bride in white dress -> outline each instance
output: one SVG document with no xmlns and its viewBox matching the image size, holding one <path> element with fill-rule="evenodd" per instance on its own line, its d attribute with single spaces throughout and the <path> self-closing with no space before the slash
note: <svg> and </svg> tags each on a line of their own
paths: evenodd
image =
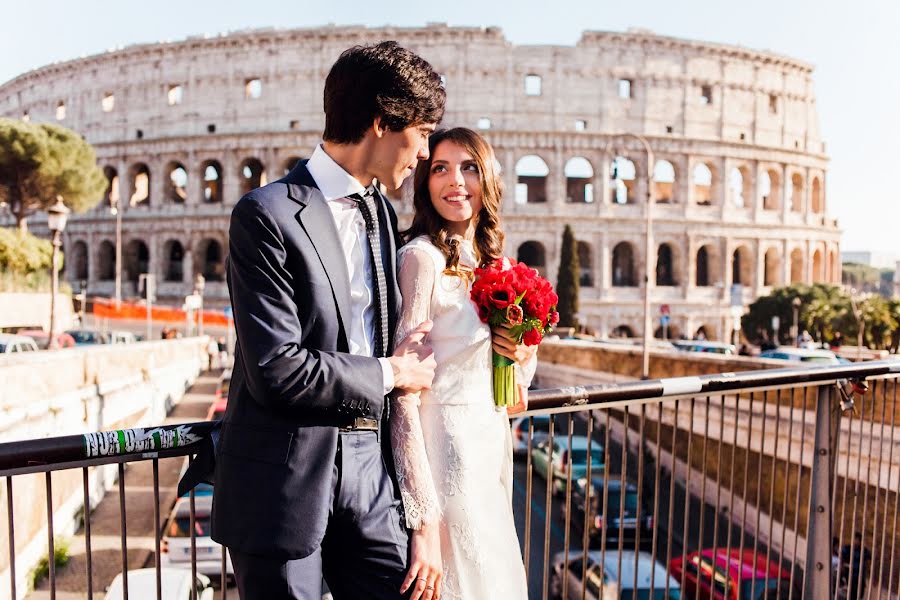
<svg viewBox="0 0 900 600">
<path fill-rule="evenodd" d="M 410 571 L 403 589 L 413 588 L 412 598 L 459 600 L 523 600 L 527 598 L 526 579 L 512 513 L 512 451 L 507 411 L 493 406 L 491 356 L 492 348 L 516 361 L 518 382 L 526 389 L 535 369 L 535 348 L 516 344 L 502 329 L 493 332 L 481 322 L 470 296 L 473 269 L 502 256 L 503 235 L 499 227 L 499 208 L 502 189 L 494 155 L 489 145 L 475 131 L 459 128 L 438 132 L 431 137 L 429 159 L 419 163 L 414 180 L 415 218 L 405 235 L 409 242 L 400 251 L 399 281 L 404 302 L 397 340 L 427 319 L 434 323 L 428 339 L 438 363 L 431 391 L 394 398 L 391 431 L 396 468 L 408 527 L 412 530 Z"/>
</svg>

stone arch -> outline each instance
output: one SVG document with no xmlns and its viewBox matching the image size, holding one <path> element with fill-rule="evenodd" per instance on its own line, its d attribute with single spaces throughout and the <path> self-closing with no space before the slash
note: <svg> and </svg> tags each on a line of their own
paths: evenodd
<svg viewBox="0 0 900 600">
<path fill-rule="evenodd" d="M 547 203 L 547 177 L 549 173 L 549 169 L 543 159 L 536 155 L 526 155 L 518 160 L 515 167 L 516 176 L 515 199 L 516 203 L 522 204 Z"/>
<path fill-rule="evenodd" d="M 201 166 L 200 173 L 203 182 L 202 191 L 202 201 L 205 203 L 222 203 L 222 198 L 223 183 L 222 179 L 223 171 L 220 163 L 215 160 L 207 160 Z"/>
<path fill-rule="evenodd" d="M 196 272 L 201 273 L 207 282 L 217 282 L 224 281 L 225 277 L 225 257 L 223 244 L 219 240 L 212 238 L 205 238 L 198 244 L 195 264 L 197 265 Z"/>
<path fill-rule="evenodd" d="M 747 286 L 751 286 L 753 281 L 753 265 L 752 254 L 749 248 L 744 244 L 735 249 L 732 255 L 732 283 L 738 285 Z"/>
<path fill-rule="evenodd" d="M 821 214 L 825 212 L 825 208 L 824 199 L 822 191 L 822 186 L 819 177 L 814 177 L 812 181 L 811 198 L 811 211 L 816 214 Z"/>
<path fill-rule="evenodd" d="M 594 199 L 592 182 L 594 174 L 593 168 L 590 162 L 586 158 L 579 156 L 568 159 L 564 171 L 566 179 L 566 198 L 568 203 L 593 203 Z"/>
<path fill-rule="evenodd" d="M 739 208 L 747 207 L 751 196 L 751 185 L 750 172 L 747 166 L 741 166 L 732 168 L 729 173 L 728 184 L 728 194 L 731 204 Z"/>
<path fill-rule="evenodd" d="M 113 166 L 106 165 L 103 170 L 108 183 L 106 191 L 105 190 L 101 208 L 104 204 L 107 208 L 113 208 L 118 209 L 120 197 L 120 179 L 117 171 Z"/>
<path fill-rule="evenodd" d="M 304 159 L 298 156 L 292 155 L 287 158 L 283 161 L 282 166 L 283 174 L 286 175 L 297 166 L 297 164 Z"/>
<path fill-rule="evenodd" d="M 164 243 L 163 250 L 163 280 L 169 282 L 184 282 L 184 263 L 185 251 L 181 242 L 176 239 L 169 239 Z"/>
<path fill-rule="evenodd" d="M 716 180 L 716 171 L 714 166 L 709 163 L 701 162 L 694 165 L 692 173 L 692 197 L 695 204 L 706 206 L 713 204 L 713 191 Z"/>
<path fill-rule="evenodd" d="M 761 172 L 759 176 L 759 192 L 762 199 L 762 206 L 763 210 L 776 211 L 781 208 L 781 178 L 777 170 L 770 168 Z"/>
<path fill-rule="evenodd" d="M 540 242 L 536 241 L 526 241 L 520 245 L 517 251 L 517 261 L 522 262 L 538 271 L 543 276 L 546 271 L 546 254 L 544 245 Z"/>
<path fill-rule="evenodd" d="M 780 254 L 776 248 L 772 247 L 765 252 L 764 259 L 764 286 L 776 286 L 781 284 L 781 258 Z"/>
<path fill-rule="evenodd" d="M 579 264 L 579 286 L 587 288 L 594 287 L 593 264 L 593 251 L 590 243 L 578 240 L 577 245 Z"/>
<path fill-rule="evenodd" d="M 165 170 L 167 176 L 165 180 L 165 201 L 177 204 L 184 204 L 187 197 L 187 192 L 188 174 L 183 164 L 174 160 L 168 164 Z"/>
<path fill-rule="evenodd" d="M 675 189 L 677 178 L 676 170 L 673 164 L 666 159 L 655 160 L 653 174 L 654 196 L 655 202 L 666 204 L 675 202 Z"/>
<path fill-rule="evenodd" d="M 656 328 L 654 332 L 654 337 L 657 339 L 676 340 L 681 337 L 681 330 L 679 326 L 671 322 L 665 327 L 665 328 L 661 325 Z"/>
<path fill-rule="evenodd" d="M 110 281 L 115 279 L 115 247 L 114 243 L 108 240 L 103 240 L 99 245 L 97 252 L 97 263 L 98 267 L 97 278 L 100 281 Z"/>
<path fill-rule="evenodd" d="M 711 341 L 716 339 L 716 329 L 707 324 L 703 324 L 698 327 L 694 333 L 693 339 L 698 340 L 709 340 Z"/>
<path fill-rule="evenodd" d="M 634 329 L 630 326 L 626 324 L 621 324 L 612 329 L 610 336 L 614 338 L 634 338 L 635 336 Z"/>
<path fill-rule="evenodd" d="M 135 163 L 129 170 L 129 178 L 130 182 L 129 193 L 129 206 L 150 206 L 151 182 L 151 175 L 149 167 L 144 163 Z"/>
<path fill-rule="evenodd" d="M 831 283 L 840 280 L 835 278 L 836 252 L 832 249 L 827 251 L 827 257 L 826 272 L 824 278 L 824 282 Z"/>
<path fill-rule="evenodd" d="M 123 261 L 125 280 L 131 282 L 138 283 L 140 274 L 149 272 L 150 253 L 148 245 L 142 239 L 132 239 L 125 247 Z"/>
<path fill-rule="evenodd" d="M 78 240 L 72 244 L 65 262 L 68 264 L 70 277 L 71 281 L 89 280 L 88 251 L 86 241 Z"/>
<path fill-rule="evenodd" d="M 612 285 L 615 287 L 633 287 L 637 286 L 637 280 L 635 272 L 635 262 L 634 249 L 631 243 L 623 241 L 619 243 L 613 248 L 612 257 Z"/>
<path fill-rule="evenodd" d="M 695 285 L 698 287 L 708 287 L 713 285 L 717 279 L 715 265 L 715 251 L 711 244 L 703 244 L 697 251 L 695 263 Z"/>
<path fill-rule="evenodd" d="M 790 283 L 802 283 L 805 279 L 805 264 L 803 251 L 799 248 L 795 248 L 791 253 L 790 257 L 791 261 L 790 274 Z"/>
<path fill-rule="evenodd" d="M 636 201 L 635 197 L 636 171 L 634 162 L 627 158 L 622 156 L 617 156 L 612 160 L 611 171 L 611 177 L 613 181 L 613 185 L 611 202 L 615 204 L 632 204 Z"/>
<path fill-rule="evenodd" d="M 656 272 L 656 286 L 675 286 L 679 285 L 677 253 L 673 244 L 667 243 L 661 243 L 658 247 L 657 251 Z"/>
<path fill-rule="evenodd" d="M 823 269 L 823 252 L 819 249 L 815 249 L 813 256 L 813 283 L 818 283 L 826 281 Z"/>
<path fill-rule="evenodd" d="M 242 162 L 239 169 L 240 188 L 240 192 L 242 196 L 257 188 L 264 186 L 267 182 L 265 168 L 262 162 L 258 159 L 254 157 L 249 157 Z"/>
<path fill-rule="evenodd" d="M 791 194 L 790 201 L 790 208 L 792 212 L 802 212 L 803 208 L 803 197 L 805 188 L 802 175 L 798 173 L 793 173 L 791 177 L 791 183 L 790 190 Z"/>
</svg>

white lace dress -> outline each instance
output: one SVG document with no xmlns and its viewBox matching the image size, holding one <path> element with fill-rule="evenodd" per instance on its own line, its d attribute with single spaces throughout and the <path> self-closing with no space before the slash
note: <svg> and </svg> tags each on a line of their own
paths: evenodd
<svg viewBox="0 0 900 600">
<path fill-rule="evenodd" d="M 491 375 L 491 340 L 489 327 L 480 321 L 469 295 L 470 281 L 444 273 L 445 257 L 427 238 L 419 237 L 400 249 L 400 283 L 404 301 L 397 339 L 401 339 L 424 320 L 431 319 L 434 325 L 429 338 L 435 354 L 437 365 L 432 391 L 395 399 L 391 425 L 395 462 L 409 529 L 419 529 L 423 523 L 439 522 L 444 575 L 441 596 L 448 600 L 521 600 L 527 598 L 526 579 L 512 513 L 512 451 L 507 411 L 493 408 Z M 474 267 L 474 256 L 470 242 L 462 243 L 461 264 Z M 519 383 L 530 383 L 536 360 L 528 368 L 518 370 Z"/>
</svg>

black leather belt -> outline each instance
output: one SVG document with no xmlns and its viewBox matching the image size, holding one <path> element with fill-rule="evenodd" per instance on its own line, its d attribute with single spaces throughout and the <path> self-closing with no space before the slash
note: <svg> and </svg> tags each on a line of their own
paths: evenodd
<svg viewBox="0 0 900 600">
<path fill-rule="evenodd" d="M 377 419 L 365 417 L 358 417 L 353 419 L 347 424 L 339 427 L 339 431 L 343 432 L 358 431 L 377 431 L 379 428 L 379 422 Z"/>
</svg>

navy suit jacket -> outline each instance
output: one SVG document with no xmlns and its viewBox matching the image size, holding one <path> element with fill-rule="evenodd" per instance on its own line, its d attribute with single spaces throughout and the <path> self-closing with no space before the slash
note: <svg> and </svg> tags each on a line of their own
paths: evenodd
<svg viewBox="0 0 900 600">
<path fill-rule="evenodd" d="M 382 418 L 385 405 L 382 367 L 375 358 L 350 354 L 347 337 L 351 306 L 349 276 L 333 216 L 303 161 L 282 179 L 246 194 L 234 207 L 230 221 L 227 275 L 237 337 L 234 366 L 226 411 L 216 449 L 212 536 L 216 541 L 244 552 L 284 559 L 304 558 L 318 548 L 325 534 L 332 497 L 338 425 L 360 416 Z M 388 279 L 389 331 L 394 334 L 401 298 L 396 281 L 397 228 L 395 211 L 379 193 L 383 267 Z M 394 477 L 387 427 L 381 427 L 386 467 Z"/>
</svg>

